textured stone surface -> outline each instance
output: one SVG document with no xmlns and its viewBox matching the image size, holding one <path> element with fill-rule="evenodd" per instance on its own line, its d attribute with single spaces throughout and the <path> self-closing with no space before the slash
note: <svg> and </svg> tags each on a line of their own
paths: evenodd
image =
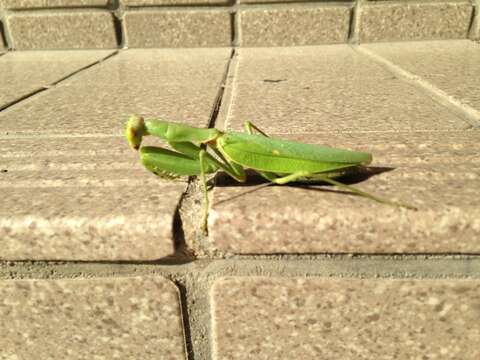
<svg viewBox="0 0 480 360">
<path fill-rule="evenodd" d="M 37 140 L 27 139 L 14 139 L 0 140 L 0 148 L 4 151 L 1 158 L 0 189 L 4 196 L 0 205 L 0 234 L 4 248 L 0 255 L 0 259 L 51 259 L 104 260 L 109 259 L 152 260 L 161 258 L 174 253 L 172 221 L 175 209 L 187 183 L 162 181 L 142 168 L 135 153 L 128 148 L 123 138 L 49 138 Z"/>
<path fill-rule="evenodd" d="M 480 111 L 480 91 L 477 90 L 480 77 L 480 44 L 467 40 L 458 40 L 456 41 L 439 41 L 398 43 L 388 43 L 368 44 L 364 45 L 367 49 L 371 50 L 404 69 L 418 76 L 461 101 L 475 108 Z"/>
<path fill-rule="evenodd" d="M 64 77 L 109 55 L 112 52 L 108 50 L 99 50 L 87 51 L 58 51 L 54 52 L 40 51 L 33 51 L 11 52 L 0 57 L 0 106 L 5 105 L 41 88 L 47 87 Z"/>
<path fill-rule="evenodd" d="M 241 130 L 245 120 L 250 120 L 256 123 L 269 133 L 301 133 L 335 131 L 390 131 L 463 129 L 471 126 L 440 105 L 427 94 L 419 90 L 414 86 L 403 81 L 373 61 L 366 66 L 366 58 L 345 45 L 332 45 L 313 48 L 307 52 L 302 48 L 278 49 L 278 58 L 266 57 L 265 53 L 275 54 L 275 49 L 260 51 L 257 55 L 256 49 L 239 49 L 238 56 L 239 66 L 233 84 L 233 98 L 227 121 L 230 130 Z"/>
<path fill-rule="evenodd" d="M 0 282 L 0 316 L 4 325 L 0 327 L 0 357 L 7 359 L 74 359 L 99 358 L 186 359 L 178 290 L 170 281 L 162 278 L 145 277 L 141 278 L 66 280 L 20 280 Z"/>
<path fill-rule="evenodd" d="M 357 81 L 374 76 L 386 79 L 391 79 L 392 75 L 385 71 L 368 57 L 360 55 L 348 45 L 325 45 L 320 47 L 316 46 L 278 47 L 241 48 L 236 50 L 236 59 L 238 59 L 238 76 L 235 76 L 234 82 L 243 84 L 249 82 L 259 85 L 263 82 L 272 84 L 286 82 L 290 83 L 295 80 L 299 82 L 312 81 L 331 81 L 338 80 L 345 81 L 350 80 Z"/>
<path fill-rule="evenodd" d="M 411 40 L 446 39 L 467 38 L 473 8 L 471 2 L 457 2 L 448 3 L 440 2 L 421 4 L 390 4 L 386 3 L 371 4 L 366 4 L 362 6 L 360 21 L 360 42 Z"/>
<path fill-rule="evenodd" d="M 147 260 L 162 258 L 173 253 L 173 216 L 180 197 L 186 186 L 185 182 L 163 182 L 139 166 L 137 154 L 129 149 L 122 135 L 126 119 L 132 113 L 186 122 L 200 127 L 207 124 L 229 55 L 229 49 L 201 50 L 164 50 L 126 51 L 67 80 L 57 87 L 46 91 L 2 112 L 1 162 L 0 185 L 3 196 L 0 206 L 0 235 L 5 247 L 1 254 L 1 259 Z M 162 144 L 148 137 L 145 144 Z"/>
<path fill-rule="evenodd" d="M 13 14 L 7 17 L 8 24 L 13 44 L 13 49 L 22 50 L 51 49 L 84 49 L 117 48 L 117 43 L 114 26 L 113 17 L 109 12 L 85 11 L 70 11 L 72 12 L 38 13 Z"/>
<path fill-rule="evenodd" d="M 230 16 L 228 12 L 223 10 L 210 10 L 199 9 L 195 10 L 165 10 L 161 11 L 153 10 L 136 11 L 128 12 L 124 15 L 124 20 L 126 28 L 126 42 L 127 46 L 132 48 L 169 47 L 225 47 L 231 45 L 231 33 Z"/>
<path fill-rule="evenodd" d="M 350 17 L 350 9 L 346 6 L 324 6 L 320 7 L 307 5 L 291 8 L 259 9 L 246 9 L 241 11 L 241 33 L 240 40 L 242 46 L 281 46 L 304 45 L 311 45 L 327 43 L 341 43 L 347 40 Z"/>
<path fill-rule="evenodd" d="M 109 4 L 109 0 L 0 0 L 0 6 L 9 9 L 16 9 L 39 8 L 45 8 L 68 7 L 96 7 L 105 6 Z"/>
<path fill-rule="evenodd" d="M 223 4 L 228 5 L 234 2 L 231 0 L 120 0 L 122 4 L 126 6 L 139 7 L 144 6 L 167 5 L 178 5 L 176 4 L 185 5 L 190 4 L 194 5 L 213 4 Z"/>
<path fill-rule="evenodd" d="M 244 187 L 221 179 L 213 194 L 209 228 L 213 248 L 228 253 L 276 253 L 359 252 L 363 253 L 420 252 L 455 252 L 476 253 L 480 250 L 479 215 L 475 192 L 480 182 L 480 169 L 477 157 L 480 131 L 465 131 L 472 127 L 460 116 L 435 101 L 425 92 L 405 82 L 363 55 L 344 45 L 331 45 L 312 48 L 239 49 L 234 80 L 229 83 L 226 98 L 230 99 L 229 111 L 218 122 L 233 130 L 241 130 L 244 120 L 251 120 L 268 133 L 279 137 L 311 143 L 371 152 L 374 158 L 373 167 L 381 167 L 356 178 L 344 179 L 353 183 L 360 182 L 357 186 L 381 197 L 407 202 L 420 208 L 417 212 L 382 205 L 369 200 L 332 192 L 332 187 L 301 187 L 279 186 L 256 189 L 254 185 L 262 183 L 254 176 Z M 380 171 L 382 167 L 391 167 L 394 171 Z M 367 178 L 378 170 L 382 173 Z"/>
<path fill-rule="evenodd" d="M 364 358 L 387 359 L 391 355 L 401 359 L 441 358 L 474 360 L 480 357 L 478 343 L 480 339 L 479 311 L 480 305 L 480 282 L 475 280 L 382 280 L 297 278 L 223 278 L 216 283 L 213 290 L 213 321 L 214 331 L 213 350 L 215 359 L 258 359 L 291 358 L 353 359 Z"/>
<path fill-rule="evenodd" d="M 2 126 L 0 134 L 42 134 L 46 135 L 85 134 L 122 135 L 125 122 L 130 114 L 135 113 L 148 117 L 157 117 L 165 120 L 189 123 L 196 126 L 204 126 L 208 123 L 218 89 L 230 55 L 230 49 L 158 50 L 127 50 L 72 78 L 62 82 L 62 86 L 50 90 L 23 102 L 22 106 L 9 109 L 0 115 Z"/>
<path fill-rule="evenodd" d="M 342 148 L 371 152 L 374 158 L 372 171 L 364 176 L 351 177 L 344 180 L 359 188 L 381 197 L 411 204 L 418 207 L 418 211 L 400 209 L 355 196 L 342 194 L 330 186 L 271 186 L 255 190 L 259 178 L 253 178 L 244 186 L 225 181 L 215 188 L 209 226 L 213 246 L 221 251 L 233 253 L 318 253 L 329 252 L 390 253 L 432 253 L 436 252 L 475 253 L 480 252 L 480 213 L 476 194 L 480 181 L 480 163 L 478 158 L 480 131 L 465 132 L 410 132 L 289 135 L 290 139 Z M 376 175 L 371 174 L 382 169 L 386 171 Z"/>
</svg>

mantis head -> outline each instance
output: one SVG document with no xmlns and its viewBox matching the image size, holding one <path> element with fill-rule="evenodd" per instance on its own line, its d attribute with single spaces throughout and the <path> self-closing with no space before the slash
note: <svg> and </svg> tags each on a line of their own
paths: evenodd
<svg viewBox="0 0 480 360">
<path fill-rule="evenodd" d="M 138 150 L 140 146 L 142 139 L 143 135 L 145 135 L 147 131 L 146 130 L 144 121 L 143 117 L 133 115 L 128 119 L 125 134 L 125 135 L 129 144 L 132 149 Z"/>
</svg>

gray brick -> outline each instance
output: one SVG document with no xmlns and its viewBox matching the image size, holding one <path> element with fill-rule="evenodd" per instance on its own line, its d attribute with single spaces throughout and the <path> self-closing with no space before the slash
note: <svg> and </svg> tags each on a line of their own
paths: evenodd
<svg viewBox="0 0 480 360">
<path fill-rule="evenodd" d="M 163 278 L 144 277 L 146 278 L 51 280 L 17 280 L 0 282 L 0 312 L 3 323 L 10 325 L 0 327 L 0 357 L 11 359 L 82 359 L 100 357 L 105 358 L 186 359 L 178 290 L 171 282 Z"/>
<path fill-rule="evenodd" d="M 480 282 L 476 280 L 415 280 L 288 278 L 225 278 L 218 281 L 213 288 L 213 359 L 294 359 L 356 359 L 360 358 L 379 359 L 387 358 L 387 354 L 393 354 L 400 359 L 442 358 L 474 360 L 480 358 L 480 350 L 477 344 L 480 339 L 480 326 L 478 321 L 478 310 L 480 303 Z"/>
<path fill-rule="evenodd" d="M 241 10 L 241 45 L 246 46 L 281 46 L 304 45 L 311 45 L 327 43 L 342 43 L 347 41 L 350 17 L 350 9 L 346 6 L 295 6 L 290 8 L 252 9 L 247 9 Z"/>
<path fill-rule="evenodd" d="M 37 49 L 86 49 L 117 48 L 116 38 L 113 19 L 113 15 L 107 12 L 93 11 L 72 11 L 70 12 L 40 13 L 22 13 L 9 15 L 7 18 L 14 49 L 22 50 Z"/>
<path fill-rule="evenodd" d="M 231 45 L 231 35 L 230 14 L 224 10 L 156 10 L 134 11 L 127 12 L 124 19 L 126 27 L 126 45 L 133 48 L 148 47 L 225 47 Z"/>
<path fill-rule="evenodd" d="M 436 3 L 416 4 L 405 3 L 399 4 L 391 4 L 387 3 L 369 4 L 364 5 L 361 10 L 360 23 L 360 42 L 389 41 L 410 40 L 447 39 L 455 39 L 467 37 L 472 14 L 472 4 L 469 2 L 456 2 L 448 3 L 440 2 Z"/>
</svg>

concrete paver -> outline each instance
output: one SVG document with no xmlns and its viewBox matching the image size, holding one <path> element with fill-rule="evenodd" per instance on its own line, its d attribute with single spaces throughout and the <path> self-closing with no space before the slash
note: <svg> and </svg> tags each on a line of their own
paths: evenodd
<svg viewBox="0 0 480 360">
<path fill-rule="evenodd" d="M 257 58 L 255 49 L 240 49 L 238 57 L 239 65 L 232 85 L 234 96 L 227 120 L 230 130 L 241 130 L 245 120 L 250 120 L 256 123 L 268 133 L 286 133 L 340 131 L 375 131 L 440 130 L 469 128 L 470 124 L 448 111 L 429 96 L 412 85 L 402 81 L 398 77 L 346 45 L 332 45 L 319 47 L 305 51 L 302 47 L 279 50 L 277 59 L 273 60 L 267 54 L 271 55 L 275 54 L 275 49 L 264 50 Z M 371 65 L 364 65 L 369 60 Z M 291 66 L 296 61 L 299 65 Z"/>
<path fill-rule="evenodd" d="M 126 30 L 126 43 L 128 47 L 135 48 L 141 48 L 164 47 L 171 48 L 182 47 L 226 47 L 231 45 L 231 35 L 230 14 L 224 10 L 210 10 L 198 9 L 196 10 L 172 10 L 162 11 L 152 10 L 130 11 L 125 14 L 124 19 Z"/>
<path fill-rule="evenodd" d="M 365 44 L 364 47 L 370 50 L 415 75 L 419 76 L 433 85 L 461 101 L 475 108 L 480 110 L 480 94 L 478 87 L 480 68 L 480 44 L 467 40 L 459 40 L 457 41 L 437 41 L 421 42 Z"/>
<path fill-rule="evenodd" d="M 0 5 L 7 9 L 30 9 L 50 7 L 54 8 L 57 7 L 69 7 L 96 6 L 94 7 L 104 6 L 108 5 L 108 0 L 47 0 L 49 1 L 41 0 L 0 0 Z"/>
<path fill-rule="evenodd" d="M 47 87 L 66 76 L 111 54 L 109 50 L 75 51 L 77 52 L 67 51 L 45 52 L 34 51 L 10 52 L 0 58 L 0 82 L 1 86 L 0 99 L 0 107 L 20 98 L 36 90 Z"/>
<path fill-rule="evenodd" d="M 271 8 L 248 9 L 242 10 L 240 14 L 241 22 L 241 34 L 240 41 L 243 46 L 286 46 L 313 45 L 333 43 L 343 43 L 347 41 L 350 16 L 350 9 L 346 6 L 309 6 L 308 4 L 304 6 Z"/>
<path fill-rule="evenodd" d="M 424 91 L 406 82 L 373 63 L 369 66 L 353 67 L 333 66 L 334 72 L 343 67 L 346 73 L 336 81 L 330 78 L 330 67 L 324 65 L 329 57 L 332 63 L 349 64 L 355 57 L 362 58 L 361 53 L 348 53 L 346 45 L 337 45 L 338 51 L 323 52 L 323 47 L 316 48 L 321 55 L 318 60 L 311 49 L 307 56 L 301 48 L 283 49 L 275 61 L 270 61 L 275 49 L 261 51 L 258 63 L 250 49 L 239 49 L 239 63 L 231 88 L 232 99 L 228 113 L 223 120 L 231 130 L 241 130 L 243 121 L 250 120 L 271 135 L 294 140 L 373 153 L 375 166 L 380 168 L 376 175 L 345 179 L 360 188 L 387 199 L 405 202 L 418 207 L 418 211 L 390 207 L 354 196 L 343 195 L 317 187 L 272 186 L 255 190 L 258 180 L 253 179 L 244 186 L 229 182 L 220 182 L 214 191 L 209 223 L 212 248 L 227 253 L 314 253 L 323 252 L 396 253 L 449 252 L 478 253 L 480 249 L 479 215 L 475 192 L 479 185 L 480 173 L 479 163 L 474 156 L 480 134 L 457 113 L 438 103 Z M 298 60 L 299 80 L 295 68 L 288 65 Z M 304 69 L 309 69 L 312 80 L 306 78 Z M 270 76 L 266 65 L 269 61 L 272 69 Z M 293 60 L 287 56 L 288 51 L 293 54 Z M 283 80 L 277 82 L 264 79 Z"/>
<path fill-rule="evenodd" d="M 477 320 L 480 303 L 480 282 L 476 280 L 422 280 L 295 278 L 221 278 L 214 286 L 212 293 L 213 309 L 214 359 L 328 358 L 356 359 L 361 358 L 387 359 L 393 356 L 403 359 L 424 358 L 459 358 L 473 360 L 479 357 L 480 326 Z"/>
<path fill-rule="evenodd" d="M 94 11 L 86 11 L 75 11 L 55 12 L 44 14 L 24 12 L 18 14 L 8 15 L 7 21 L 12 41 L 12 47 L 17 50 L 77 49 L 99 49 L 104 48 L 108 49 L 117 48 L 117 42 L 112 14 L 108 12 Z"/>
<path fill-rule="evenodd" d="M 4 244 L 0 259 L 101 260 L 155 260 L 174 253 L 172 221 L 177 204 L 187 182 L 165 182 L 143 169 L 138 160 L 138 155 L 129 149 L 124 139 L 119 137 L 99 138 L 50 138 L 37 140 L 27 139 L 14 139 L 0 140 L 1 157 L 0 190 L 5 194 L 0 205 L 0 235 Z"/>
<path fill-rule="evenodd" d="M 58 86 L 28 99 L 2 112 L 0 116 L 2 122 L 0 187 L 6 195 L 0 205 L 0 231 L 7 246 L 1 255 L 2 259 L 114 260 L 155 260 L 172 254 L 174 250 L 173 216 L 187 182 L 162 181 L 139 165 L 138 154 L 129 149 L 123 136 L 125 122 L 130 113 L 136 113 L 203 126 L 207 124 L 229 56 L 229 49 L 196 51 L 190 50 L 178 51 L 178 58 L 173 51 L 127 51 L 93 67 L 63 82 Z M 147 137 L 145 144 L 159 143 Z"/>
<path fill-rule="evenodd" d="M 222 4 L 226 5 L 230 4 L 230 0 L 120 0 L 120 4 L 121 3 L 126 6 L 137 7 L 147 6 L 162 5 L 180 5 L 178 4 L 187 5 L 193 5 L 216 4 Z"/>
<path fill-rule="evenodd" d="M 59 87 L 40 94 L 34 98 L 24 101 L 20 107 L 9 109 L 1 114 L 2 130 L 12 135 L 17 134 L 93 134 L 122 135 L 127 117 L 134 112 L 148 117 L 157 117 L 165 120 L 183 122 L 198 126 L 205 126 L 208 122 L 218 90 L 230 53 L 230 49 L 218 49 L 184 50 L 184 57 L 179 50 L 178 61 L 172 50 L 128 50 L 68 80 Z M 190 71 L 181 72 L 190 65 Z"/>
<path fill-rule="evenodd" d="M 47 358 L 52 359 L 118 358 L 167 359 L 186 359 L 178 290 L 171 282 L 162 278 L 144 277 L 139 278 L 64 280 L 20 280 L 0 282 L 0 315 L 3 324 L 9 325 L 0 327 L 0 357 L 12 359 L 18 358 L 27 359 Z"/>
<path fill-rule="evenodd" d="M 422 40 L 437 39 L 462 39 L 467 38 L 473 10 L 472 3 L 468 1 L 448 2 L 439 1 L 427 3 L 392 3 L 388 2 L 368 2 L 362 5 L 360 21 L 360 39 L 361 43 L 381 41 Z"/>
<path fill-rule="evenodd" d="M 480 249 L 480 228 L 478 202 L 475 195 L 480 181 L 480 162 L 473 154 L 477 153 L 480 135 L 478 131 L 469 132 L 340 134 L 316 134 L 288 136 L 289 139 L 374 153 L 373 170 L 386 171 L 367 178 L 351 178 L 352 185 L 381 197 L 411 204 L 418 207 L 418 211 L 396 208 L 357 197 L 338 193 L 329 186 L 272 186 L 255 190 L 256 182 L 252 179 L 243 187 L 231 181 L 215 188 L 210 217 L 210 233 L 214 248 L 229 253 L 321 253 L 325 252 L 394 253 L 466 252 L 478 253 Z"/>
</svg>

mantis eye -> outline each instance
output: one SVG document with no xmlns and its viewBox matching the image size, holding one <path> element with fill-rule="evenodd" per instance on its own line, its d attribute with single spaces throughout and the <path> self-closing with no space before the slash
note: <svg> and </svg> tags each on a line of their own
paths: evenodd
<svg viewBox="0 0 480 360">
<path fill-rule="evenodd" d="M 128 119 L 125 134 L 125 135 L 131 148 L 138 150 L 141 144 L 142 138 L 145 133 L 145 126 L 144 119 L 139 116 L 133 115 Z"/>
</svg>

